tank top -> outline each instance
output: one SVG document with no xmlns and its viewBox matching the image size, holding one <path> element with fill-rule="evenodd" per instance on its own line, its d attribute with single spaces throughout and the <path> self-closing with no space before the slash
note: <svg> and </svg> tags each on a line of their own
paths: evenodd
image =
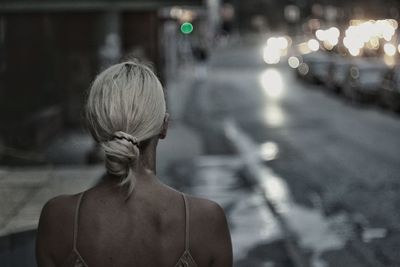
<svg viewBox="0 0 400 267">
<path fill-rule="evenodd" d="M 64 262 L 63 267 L 88 267 L 88 266 L 83 258 L 80 254 L 77 248 L 78 228 L 79 215 L 79 211 L 82 199 L 84 192 L 79 195 L 75 210 L 73 230 L 73 247 L 71 252 L 69 256 Z M 185 210 L 185 249 L 181 256 L 177 262 L 174 267 L 197 267 L 197 265 L 190 253 L 189 246 L 189 207 L 187 199 L 185 194 L 181 193 L 184 202 Z"/>
</svg>

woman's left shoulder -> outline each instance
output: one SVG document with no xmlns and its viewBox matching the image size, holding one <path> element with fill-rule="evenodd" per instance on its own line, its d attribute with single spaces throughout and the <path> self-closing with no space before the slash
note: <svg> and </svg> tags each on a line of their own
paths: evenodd
<svg viewBox="0 0 400 267">
<path fill-rule="evenodd" d="M 75 195 L 60 195 L 52 198 L 47 201 L 44 205 L 41 212 L 40 219 L 39 223 L 43 222 L 44 223 L 50 223 L 54 221 L 59 221 L 66 218 L 71 216 L 70 215 L 74 213 L 75 206 L 78 196 L 78 194 Z"/>
<path fill-rule="evenodd" d="M 73 221 L 76 204 L 79 196 L 78 193 L 74 195 L 60 195 L 52 198 L 45 203 L 42 209 L 39 220 L 38 231 L 38 236 L 50 243 L 56 242 L 61 239 L 65 238 L 68 240 L 73 228 Z"/>
<path fill-rule="evenodd" d="M 206 226 L 211 228 L 220 230 L 222 228 L 226 228 L 227 224 L 226 216 L 224 210 L 217 202 L 207 199 L 199 197 L 192 196 L 188 196 L 189 205 L 190 209 L 190 213 L 194 220 Z"/>
<path fill-rule="evenodd" d="M 206 250 L 210 253 L 212 259 L 215 263 L 216 266 L 232 266 L 232 248 L 229 228 L 226 216 L 223 208 L 217 202 L 204 198 L 188 196 L 190 211 L 191 233 L 191 241 L 196 240 L 192 245 L 194 255 L 199 255 Z"/>
<path fill-rule="evenodd" d="M 47 259 L 49 257 L 59 259 L 67 257 L 72 247 L 72 239 L 73 227 L 75 208 L 79 195 L 62 195 L 49 199 L 45 204 L 42 209 L 39 220 L 36 243 L 36 251 L 38 259 Z"/>
</svg>

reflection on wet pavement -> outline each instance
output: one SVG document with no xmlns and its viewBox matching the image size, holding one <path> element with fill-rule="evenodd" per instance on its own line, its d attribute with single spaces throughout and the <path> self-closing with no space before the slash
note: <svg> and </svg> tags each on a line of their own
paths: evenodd
<svg viewBox="0 0 400 267">
<path fill-rule="evenodd" d="M 265 123 L 269 126 L 272 127 L 280 127 L 285 125 L 286 121 L 285 115 L 283 110 L 281 106 L 275 103 L 270 103 L 265 107 L 264 112 Z"/>
<path fill-rule="evenodd" d="M 303 248 L 311 252 L 310 265 L 316 267 L 321 267 L 326 266 L 322 258 L 323 251 L 335 250 L 343 248 L 346 241 L 344 236 L 340 236 L 332 229 L 330 220 L 324 216 L 321 210 L 300 206 L 293 201 L 288 185 L 285 181 L 262 163 L 261 159 L 254 155 L 253 151 L 257 151 L 257 145 L 241 130 L 236 125 L 231 119 L 226 122 L 226 132 L 228 137 L 236 147 L 244 162 L 250 177 L 256 183 L 256 187 L 263 193 L 265 198 L 272 207 L 272 211 L 276 214 L 277 218 L 282 221 L 281 226 L 283 231 L 288 232 L 295 237 L 298 244 Z"/>
<path fill-rule="evenodd" d="M 265 161 L 268 161 L 273 160 L 277 158 L 279 152 L 279 148 L 277 144 L 274 142 L 268 141 L 270 142 L 266 142 L 260 145 L 260 154 L 261 158 Z"/>
<path fill-rule="evenodd" d="M 268 68 L 260 74 L 260 83 L 264 93 L 265 93 L 266 99 L 265 103 L 263 103 L 263 112 L 266 124 L 272 127 L 279 127 L 285 125 L 285 115 L 280 103 L 280 101 L 285 95 L 286 86 L 283 80 L 282 74 L 279 70 L 272 68 Z"/>
<path fill-rule="evenodd" d="M 224 206 L 230 206 L 228 215 L 231 226 L 234 254 L 238 258 L 244 257 L 249 249 L 259 242 L 271 241 L 281 238 L 281 230 L 274 217 L 270 211 L 264 207 L 264 202 L 262 196 L 254 194 L 247 188 L 234 186 L 239 183 L 242 178 L 238 176 L 238 171 L 241 166 L 241 161 L 233 157 L 231 162 L 227 162 L 226 158 L 221 160 L 216 157 L 212 157 L 212 166 L 206 164 L 209 159 L 199 160 L 198 163 L 201 167 L 196 174 L 194 180 L 196 184 L 192 185 L 190 190 L 197 195 L 212 199 Z M 231 168 L 226 167 L 228 164 Z"/>
<path fill-rule="evenodd" d="M 276 69 L 268 68 L 270 69 L 265 70 L 260 76 L 260 81 L 265 93 L 269 100 L 273 100 L 282 98 L 285 90 L 284 85 L 283 79 L 281 73 Z"/>
<path fill-rule="evenodd" d="M 270 202 L 274 204 L 275 209 L 279 212 L 289 212 L 289 206 L 292 200 L 291 199 L 287 185 L 280 177 L 275 176 L 271 173 L 265 171 L 263 175 L 266 178 L 261 181 L 260 187 L 264 190 L 265 196 Z"/>
<path fill-rule="evenodd" d="M 282 230 L 274 217 L 270 211 L 264 207 L 264 202 L 262 197 L 257 195 L 249 195 L 240 201 L 237 206 L 234 207 L 228 216 L 232 224 L 231 232 L 233 245 L 234 254 L 237 260 L 244 258 L 249 250 L 255 247 L 260 243 L 270 243 L 277 240 L 282 239 Z"/>
</svg>

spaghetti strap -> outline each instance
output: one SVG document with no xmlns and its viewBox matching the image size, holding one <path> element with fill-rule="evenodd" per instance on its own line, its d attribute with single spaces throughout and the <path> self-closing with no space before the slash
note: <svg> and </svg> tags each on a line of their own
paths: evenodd
<svg viewBox="0 0 400 267">
<path fill-rule="evenodd" d="M 62 266 L 71 267 L 87 267 L 89 266 L 82 257 L 77 249 L 79 218 L 79 212 L 84 193 L 85 192 L 79 193 L 78 199 L 76 203 L 73 226 L 73 249 L 71 253 Z M 189 233 L 190 226 L 189 225 L 189 220 L 190 216 L 189 209 L 189 203 L 185 194 L 181 193 L 184 202 L 185 210 L 185 249 L 184 251 L 175 265 L 175 267 L 187 266 L 188 267 L 197 267 L 197 265 L 189 250 L 189 242 L 190 238 Z"/>
<path fill-rule="evenodd" d="M 189 232 L 189 205 L 186 197 L 184 193 L 182 193 L 183 198 L 184 202 L 185 210 L 185 251 L 188 251 L 189 249 L 189 241 L 190 237 Z"/>
<path fill-rule="evenodd" d="M 82 192 L 81 194 L 80 192 L 78 199 L 75 210 L 74 222 L 73 229 L 73 250 L 77 251 L 77 244 L 78 230 L 79 212 L 80 207 L 82 199 L 84 192 Z"/>
</svg>

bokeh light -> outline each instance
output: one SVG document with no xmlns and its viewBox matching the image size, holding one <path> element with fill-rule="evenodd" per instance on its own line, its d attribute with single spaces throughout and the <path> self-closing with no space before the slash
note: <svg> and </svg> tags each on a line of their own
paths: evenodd
<svg viewBox="0 0 400 267">
<path fill-rule="evenodd" d="M 308 47 L 311 51 L 318 51 L 320 47 L 319 43 L 318 41 L 314 39 L 310 39 L 307 43 Z"/>
<path fill-rule="evenodd" d="M 370 49 L 377 50 L 380 45 L 380 40 L 390 41 L 392 40 L 398 25 L 397 21 L 390 19 L 385 19 L 381 20 L 370 20 L 366 21 L 358 20 L 351 20 L 350 25 L 345 32 L 345 36 L 343 40 L 343 44 L 348 50 L 351 55 L 355 56 L 360 55 L 363 49 Z M 393 47 L 385 46 L 388 48 L 384 48 L 385 53 L 393 54 Z"/>
<path fill-rule="evenodd" d="M 299 67 L 300 63 L 300 61 L 297 57 L 291 56 L 290 58 L 289 56 L 288 63 L 291 68 L 295 68 Z"/>
<path fill-rule="evenodd" d="M 283 79 L 281 74 L 278 70 L 274 69 L 268 69 L 262 73 L 260 77 L 261 84 L 267 96 L 272 99 L 278 99 L 282 96 L 284 87 Z"/>
<path fill-rule="evenodd" d="M 384 51 L 386 55 L 390 56 L 394 56 L 396 52 L 396 48 L 393 44 L 389 43 L 386 43 L 384 46 Z"/>
<path fill-rule="evenodd" d="M 263 57 L 264 61 L 268 64 L 275 64 L 279 63 L 282 56 L 286 56 L 289 47 L 291 43 L 292 42 L 290 38 L 281 36 L 282 37 L 272 37 L 268 38 L 266 45 L 263 50 Z"/>
</svg>

